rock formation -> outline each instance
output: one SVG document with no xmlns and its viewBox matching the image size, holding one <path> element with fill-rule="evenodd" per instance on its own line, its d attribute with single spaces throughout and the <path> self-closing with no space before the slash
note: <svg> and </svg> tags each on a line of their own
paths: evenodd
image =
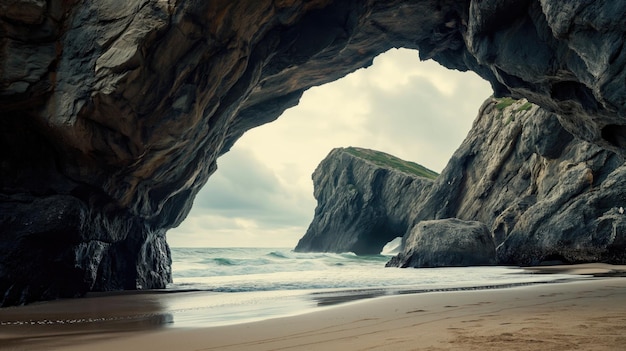
<svg viewBox="0 0 626 351">
<path fill-rule="evenodd" d="M 335 148 L 319 165 L 313 174 L 314 195 L 318 202 L 313 220 L 306 232 L 294 250 L 304 252 L 353 252 L 357 254 L 379 254 L 386 243 L 397 237 L 403 236 L 409 224 L 407 215 L 413 206 L 420 201 L 420 194 L 427 194 L 437 174 L 418 165 L 401 160 L 384 153 L 360 148 Z"/>
<path fill-rule="evenodd" d="M 611 152 L 576 138 L 563 129 L 554 114 L 524 101 L 500 100 L 489 99 L 485 102 L 469 134 L 435 182 L 430 192 L 411 215 L 415 226 L 422 220 L 450 218 L 479 221 L 487 225 L 497 246 L 497 263 L 525 265 L 557 260 L 569 263 L 599 261 L 617 263 L 626 263 L 626 234 L 623 230 L 626 218 L 618 212 L 626 201 L 626 188 L 623 184 L 626 179 L 626 166 L 621 158 Z M 408 243 L 398 259 L 404 263 L 412 249 Z"/>
<path fill-rule="evenodd" d="M 626 216 L 619 212 L 626 204 L 626 166 L 616 154 L 574 137 L 560 125 L 555 114 L 523 100 L 489 98 L 484 104 L 466 139 L 455 153 L 442 173 L 429 185 L 397 190 L 398 182 L 384 179 L 374 184 L 372 175 L 387 168 L 372 164 L 364 171 L 350 162 L 342 161 L 342 157 L 354 158 L 340 149 L 333 151 L 320 165 L 313 176 L 318 204 L 313 222 L 298 246 L 314 251 L 353 251 L 347 243 L 373 242 L 377 236 L 383 244 L 403 232 L 403 250 L 388 264 L 394 266 L 413 267 L 491 263 L 526 265 L 552 260 L 570 263 L 598 261 L 617 263 L 626 263 Z M 486 227 L 490 240 L 483 239 L 478 229 L 467 231 L 474 244 L 457 247 L 460 233 L 467 224 L 456 220 L 474 221 L 470 228 Z M 396 224 L 392 229 L 372 224 L 385 222 L 385 215 Z M 348 184 L 367 184 L 353 188 Z M 445 255 L 445 246 L 450 252 Z"/>
<path fill-rule="evenodd" d="M 336 0 L 180 1 L 135 0 L 119 1 L 3 0 L 0 9 L 0 304 L 5 305 L 61 296 L 77 296 L 91 290 L 162 288 L 170 279 L 169 256 L 164 233 L 185 219 L 196 193 L 216 168 L 215 161 L 248 129 L 274 120 L 287 108 L 296 104 L 304 89 L 337 79 L 370 63 L 375 55 L 394 47 L 419 49 L 421 59 L 432 58 L 451 69 L 472 70 L 491 82 L 497 95 L 524 97 L 552 111 L 571 134 L 624 155 L 626 142 L 626 52 L 624 48 L 626 3 L 603 1 L 509 0 L 340 1 Z"/>
<path fill-rule="evenodd" d="M 407 235 L 405 243 L 405 248 L 402 255 L 394 256 L 387 266 L 411 267 L 473 266 L 482 265 L 492 265 L 496 263 L 494 242 L 488 229 L 483 223 L 475 221 L 464 221 L 454 218 L 437 220 L 422 221 L 415 225 Z"/>
</svg>

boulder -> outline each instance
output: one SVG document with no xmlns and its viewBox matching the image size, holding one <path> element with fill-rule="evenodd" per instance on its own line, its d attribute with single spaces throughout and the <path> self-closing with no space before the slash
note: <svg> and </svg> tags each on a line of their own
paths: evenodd
<svg viewBox="0 0 626 351">
<path fill-rule="evenodd" d="M 475 221 L 465 221 L 454 218 L 424 221 L 420 222 L 411 229 L 406 238 L 404 249 L 387 264 L 388 266 L 407 267 L 435 267 L 492 265 L 496 264 L 495 255 L 495 246 L 488 228 L 482 223 Z"/>
</svg>

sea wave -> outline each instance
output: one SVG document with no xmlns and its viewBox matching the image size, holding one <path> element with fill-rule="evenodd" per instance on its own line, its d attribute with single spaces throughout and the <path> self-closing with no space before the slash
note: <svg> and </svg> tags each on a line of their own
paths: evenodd
<svg viewBox="0 0 626 351">
<path fill-rule="evenodd" d="M 272 251 L 266 255 L 273 258 L 284 259 L 291 259 L 292 257 L 284 252 L 282 251 Z"/>
<path fill-rule="evenodd" d="M 396 288 L 409 289 L 440 289 L 486 285 L 502 285 L 551 280 L 559 277 L 543 277 L 535 275 L 522 274 L 523 270 L 504 267 L 473 267 L 408 269 L 384 268 L 390 256 L 382 255 L 358 256 L 352 253 L 303 253 L 281 248 L 218 248 L 186 249 L 172 248 L 174 283 L 170 285 L 170 289 L 197 289 L 224 292 L 311 290 Z"/>
</svg>

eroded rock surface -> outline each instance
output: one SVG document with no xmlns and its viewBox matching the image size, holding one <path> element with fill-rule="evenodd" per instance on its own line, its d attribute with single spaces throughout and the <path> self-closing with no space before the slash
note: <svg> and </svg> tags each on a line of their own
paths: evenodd
<svg viewBox="0 0 626 351">
<path fill-rule="evenodd" d="M 624 155 L 626 142 L 626 53 L 624 49 L 626 2 L 614 1 L 498 0 L 347 1 L 329 0 L 190 1 L 129 0 L 123 1 L 0 0 L 0 253 L 0 304 L 13 304 L 58 296 L 72 296 L 95 290 L 163 287 L 170 280 L 169 257 L 164 233 L 185 219 L 196 193 L 216 168 L 215 161 L 248 129 L 274 120 L 287 108 L 296 104 L 303 91 L 370 64 L 374 56 L 393 47 L 418 48 L 422 59 L 432 58 L 450 68 L 474 71 L 491 82 L 496 93 L 524 97 L 552 111 L 572 134 Z M 50 246 L 59 246 L 47 254 L 34 259 L 35 253 L 47 251 Z M 11 272 L 20 266 L 21 276 Z"/>
<path fill-rule="evenodd" d="M 488 227 L 497 247 L 497 263 L 502 264 L 528 265 L 549 261 L 559 261 L 567 263 L 594 262 L 626 263 L 626 245 L 624 228 L 626 217 L 621 209 L 626 202 L 625 174 L 626 166 L 618 155 L 572 136 L 562 128 L 554 114 L 522 100 L 517 102 L 489 99 L 483 105 L 470 133 L 435 182 L 430 193 L 416 206 L 416 210 L 412 215 L 414 226 L 420 226 L 420 221 L 436 219 L 455 218 L 482 222 Z M 406 248 L 394 261 L 406 266 L 411 248 L 405 236 Z"/>
<path fill-rule="evenodd" d="M 411 207 L 420 202 L 420 198 L 428 193 L 436 173 L 412 164 L 403 169 L 393 166 L 392 160 L 404 165 L 408 163 L 386 154 L 365 149 L 351 147 L 334 149 L 319 165 L 313 174 L 314 195 L 318 202 L 313 220 L 306 233 L 300 240 L 294 250 L 304 252 L 353 252 L 357 254 L 379 254 L 386 243 L 397 237 L 403 236 L 409 224 Z M 367 155 L 383 160 L 388 163 L 376 163 L 368 159 Z"/>
</svg>

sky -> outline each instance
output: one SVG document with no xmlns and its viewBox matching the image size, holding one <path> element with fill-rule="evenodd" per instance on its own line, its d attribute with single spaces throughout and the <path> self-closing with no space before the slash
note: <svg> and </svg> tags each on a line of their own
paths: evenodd
<svg viewBox="0 0 626 351">
<path fill-rule="evenodd" d="M 317 166 L 333 148 L 355 146 L 378 150 L 421 164 L 440 173 L 467 134 L 483 101 L 492 94 L 490 85 L 474 73 L 448 70 L 434 61 L 419 61 L 417 50 L 393 49 L 375 58 L 373 65 L 366 69 L 361 69 L 339 80 L 306 91 L 297 106 L 289 109 L 276 121 L 248 131 L 227 154 L 218 159 L 218 169 L 197 196 L 190 214 L 178 228 L 172 229 L 167 234 L 168 243 L 173 247 L 294 247 L 306 231 L 313 217 L 316 204 L 311 176 Z"/>
</svg>

